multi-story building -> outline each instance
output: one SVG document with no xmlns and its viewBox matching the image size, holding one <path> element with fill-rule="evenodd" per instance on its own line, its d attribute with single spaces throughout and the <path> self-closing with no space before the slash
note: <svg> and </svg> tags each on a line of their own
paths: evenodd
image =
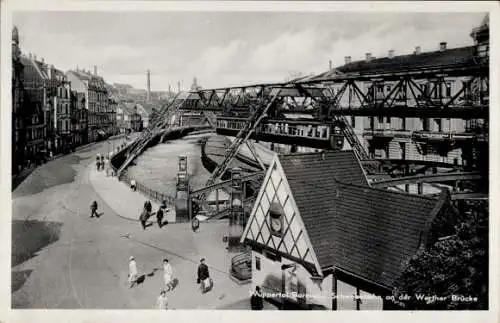
<svg viewBox="0 0 500 323">
<path fill-rule="evenodd" d="M 154 105 L 150 103 L 144 102 L 146 103 L 140 103 L 136 104 L 137 110 L 137 111 L 141 116 L 142 123 L 142 127 L 143 129 L 148 128 L 150 123 L 151 123 L 152 115 L 155 110 Z"/>
<path fill-rule="evenodd" d="M 25 93 L 22 80 L 24 67 L 21 61 L 21 52 L 19 46 L 19 35 L 17 27 L 14 27 L 12 31 L 12 114 L 12 175 L 16 175 L 23 169 L 25 161 L 26 133 L 26 116 Z"/>
<path fill-rule="evenodd" d="M 31 53 L 27 56 L 21 56 L 20 61 L 24 67 L 22 75 L 22 81 L 26 94 L 23 110 L 25 109 L 25 129 L 26 141 L 25 156 L 28 164 L 37 162 L 46 157 L 49 151 L 50 142 L 46 141 L 47 135 L 47 124 L 49 121 L 50 109 L 47 82 L 47 77 L 43 69 L 44 63 L 37 60 Z"/>
<path fill-rule="evenodd" d="M 73 145 L 78 146 L 88 143 L 88 130 L 87 126 L 88 118 L 88 112 L 86 108 L 86 101 L 84 93 L 80 93 L 76 91 L 71 91 L 71 113 Z"/>
<path fill-rule="evenodd" d="M 119 133 L 119 131 L 117 125 L 117 113 L 118 99 L 114 96 L 110 96 L 108 102 L 108 107 L 109 113 L 108 111 L 107 118 L 108 116 L 110 126 L 109 127 L 109 134 L 111 135 L 115 135 Z"/>
<path fill-rule="evenodd" d="M 381 77 L 379 81 L 365 81 L 356 79 L 356 75 L 363 75 L 367 73 L 402 73 L 407 70 L 423 70 L 432 67 L 440 68 L 473 61 L 482 58 L 487 59 L 489 47 L 489 22 L 487 17 L 479 27 L 474 29 L 471 35 L 475 45 L 457 48 L 448 48 L 446 42 L 439 43 L 436 50 L 423 53 L 418 45 L 412 54 L 402 55 L 395 55 L 394 50 L 389 50 L 387 57 L 375 58 L 369 52 L 362 61 L 352 61 L 350 56 L 345 57 L 345 64 L 326 73 L 340 73 L 346 76 L 353 75 L 353 82 L 359 90 L 343 95 L 341 91 L 347 92 L 341 83 L 330 84 L 333 94 L 339 97 L 339 106 L 354 110 L 362 107 L 366 99 L 360 93 L 366 94 L 371 100 L 370 104 L 381 105 L 389 103 L 394 106 L 417 108 L 428 104 L 446 106 L 448 102 L 464 106 L 477 105 L 487 105 L 488 89 L 487 79 L 480 82 L 471 77 L 450 77 L 445 75 L 419 80 L 388 80 Z M 428 117 L 424 114 L 420 117 L 391 117 L 386 114 L 366 116 L 358 114 L 346 117 L 357 136 L 371 158 L 406 159 L 440 162 L 465 165 L 468 153 L 458 145 L 446 145 L 440 143 L 467 136 L 483 125 L 483 121 L 476 119 Z"/>
<path fill-rule="evenodd" d="M 117 120 L 117 125 L 120 133 L 128 133 L 133 132 L 142 131 L 143 127 L 141 116 L 138 112 L 137 106 L 135 103 L 127 102 L 120 102 L 117 107 L 117 112 L 116 116 Z"/>
<path fill-rule="evenodd" d="M 49 136 L 51 139 L 51 149 L 53 153 L 58 153 L 67 152 L 73 147 L 73 135 L 71 121 L 72 112 L 71 109 L 71 86 L 65 74 L 51 65 L 47 70 L 49 89 L 49 103 L 51 108 L 49 114 L 48 131 L 50 132 Z"/>
<path fill-rule="evenodd" d="M 43 117 L 39 120 L 45 124 L 43 135 L 45 142 L 45 150 L 50 154 L 55 154 L 68 151 L 71 147 L 73 141 L 71 137 L 71 111 L 70 98 L 71 86 L 64 73 L 53 66 L 45 63 L 43 59 L 37 61 L 36 56 L 31 54 L 22 58 L 24 66 L 25 87 L 29 96 L 31 103 L 43 109 Z"/>
<path fill-rule="evenodd" d="M 86 110 L 88 111 L 88 141 L 93 142 L 104 139 L 109 136 L 112 127 L 112 123 L 110 115 L 111 113 L 108 106 L 108 95 L 106 85 L 102 77 L 97 74 L 97 68 L 94 66 L 94 73 L 92 73 L 88 70 L 77 69 L 68 71 L 67 74 L 68 79 L 71 83 L 74 90 L 85 95 Z"/>
</svg>

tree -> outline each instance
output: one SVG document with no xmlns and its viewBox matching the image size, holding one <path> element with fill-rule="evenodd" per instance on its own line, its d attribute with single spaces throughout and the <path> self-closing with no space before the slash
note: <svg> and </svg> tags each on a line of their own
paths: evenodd
<svg viewBox="0 0 500 323">
<path fill-rule="evenodd" d="M 488 310 L 488 201 L 471 201 L 462 203 L 465 210 L 459 213 L 446 211 L 443 218 L 437 219 L 437 223 L 443 224 L 450 215 L 457 216 L 453 234 L 437 240 L 431 247 L 418 253 L 405 264 L 404 270 L 398 282 L 398 288 L 394 295 L 397 300 L 399 296 L 406 295 L 410 296 L 407 300 L 401 301 L 406 309 L 444 310 L 449 309 L 479 309 Z"/>
</svg>

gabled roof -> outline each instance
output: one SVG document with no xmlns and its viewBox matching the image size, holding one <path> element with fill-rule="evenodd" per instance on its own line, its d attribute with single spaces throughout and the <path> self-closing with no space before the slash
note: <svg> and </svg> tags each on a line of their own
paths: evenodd
<svg viewBox="0 0 500 323">
<path fill-rule="evenodd" d="M 399 55 L 392 58 L 387 57 L 381 58 L 375 58 L 369 61 L 363 60 L 352 62 L 336 68 L 333 72 L 325 72 L 312 79 L 320 79 L 330 77 L 340 73 L 349 74 L 360 73 L 361 75 L 371 73 L 392 73 L 405 72 L 423 69 L 435 68 L 433 69 L 455 66 L 466 66 L 469 64 L 475 64 L 474 61 L 475 46 L 469 46 L 467 47 L 454 48 L 429 52 L 423 52 L 419 54 Z"/>
<path fill-rule="evenodd" d="M 345 151 L 318 153 L 308 153 L 284 155 L 278 156 L 289 181 L 297 181 L 297 184 L 304 180 L 320 183 L 324 181 L 329 182 L 334 178 L 341 182 L 365 186 L 369 186 L 363 170 L 354 152 L 350 150 Z"/>
<path fill-rule="evenodd" d="M 153 112 L 154 106 L 152 103 L 146 102 L 141 102 L 139 105 L 139 110 L 143 110 L 140 112 L 138 112 L 142 115 L 147 115 L 149 116 Z"/>
<path fill-rule="evenodd" d="M 69 72 L 73 74 L 81 80 L 84 81 L 88 81 L 88 82 L 92 79 L 92 75 L 91 74 L 84 71 L 78 70 L 79 71 L 71 70 L 67 72 Z"/>
<path fill-rule="evenodd" d="M 135 113 L 135 109 L 134 108 L 136 105 L 136 103 L 128 102 L 123 102 L 119 104 L 119 107 L 122 108 L 124 114 L 126 114 L 131 115 Z"/>
<path fill-rule="evenodd" d="M 29 66 L 29 65 L 33 66 L 33 67 L 37 74 L 39 78 L 44 79 L 48 79 L 48 76 L 46 72 L 45 73 L 42 67 L 42 63 L 38 61 L 31 59 L 25 56 L 21 56 L 20 58 L 21 62 L 24 66 Z"/>
<path fill-rule="evenodd" d="M 359 163 L 352 151 L 325 153 L 325 160 L 321 159 L 321 154 L 312 154 L 280 156 L 280 161 L 320 265 L 324 269 L 336 267 L 387 287 L 391 286 L 400 273 L 402 262 L 415 253 L 420 245 L 422 233 L 428 230 L 427 226 L 439 209 L 439 201 L 432 198 L 406 194 L 373 188 L 369 186 Z"/>
</svg>

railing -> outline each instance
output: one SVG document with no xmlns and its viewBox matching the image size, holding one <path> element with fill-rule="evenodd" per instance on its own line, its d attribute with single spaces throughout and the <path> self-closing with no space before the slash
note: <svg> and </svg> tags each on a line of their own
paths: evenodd
<svg viewBox="0 0 500 323">
<path fill-rule="evenodd" d="M 151 199 L 160 203 L 166 200 L 167 205 L 175 206 L 175 198 L 166 194 L 157 191 L 149 188 L 136 180 L 136 189 L 143 194 Z M 128 186 L 133 178 L 130 178 L 127 172 L 123 172 L 118 175 L 118 180 L 127 183 Z M 130 144 L 124 146 L 119 153 L 122 151 L 127 150 L 132 143 L 128 143 Z M 110 163 L 112 169 L 114 174 L 118 173 L 117 172 L 117 168 Z"/>
<path fill-rule="evenodd" d="M 175 202 L 175 198 L 166 194 L 159 192 L 148 187 L 141 183 L 136 181 L 136 189 L 143 194 L 151 199 L 160 203 L 164 201 L 166 201 L 167 205 L 169 205 L 174 206 Z M 119 180 L 124 182 L 128 184 L 130 184 L 131 179 L 132 180 L 126 172 L 122 172 L 119 177 Z"/>
<path fill-rule="evenodd" d="M 453 132 L 443 132 L 423 131 L 414 131 L 412 136 L 416 139 L 449 139 L 460 140 L 471 139 L 477 136 L 477 135 L 473 133 Z"/>
</svg>

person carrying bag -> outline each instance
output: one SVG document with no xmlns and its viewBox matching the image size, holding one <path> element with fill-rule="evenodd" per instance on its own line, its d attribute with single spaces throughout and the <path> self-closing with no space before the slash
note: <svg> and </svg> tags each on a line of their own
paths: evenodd
<svg viewBox="0 0 500 323">
<path fill-rule="evenodd" d="M 200 261 L 200 264 L 198 268 L 197 283 L 201 285 L 200 286 L 202 293 L 205 293 L 211 290 L 213 286 L 213 282 L 209 275 L 209 272 L 208 267 L 205 263 L 205 259 L 203 257 Z"/>
</svg>

